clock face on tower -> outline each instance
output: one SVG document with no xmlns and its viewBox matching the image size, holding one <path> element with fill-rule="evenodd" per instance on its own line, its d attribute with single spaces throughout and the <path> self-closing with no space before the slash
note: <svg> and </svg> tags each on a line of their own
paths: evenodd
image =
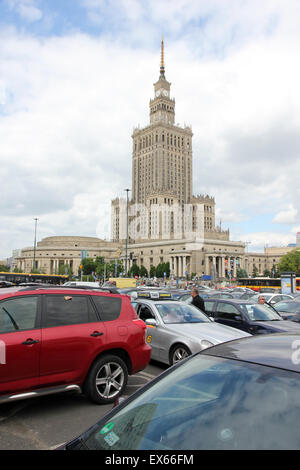
<svg viewBox="0 0 300 470">
<path fill-rule="evenodd" d="M 168 92 L 169 91 L 165 90 L 163 91 L 163 95 L 167 97 L 168 96 Z"/>
<path fill-rule="evenodd" d="M 157 97 L 161 94 L 161 90 L 157 90 L 156 93 L 156 97 Z"/>
</svg>

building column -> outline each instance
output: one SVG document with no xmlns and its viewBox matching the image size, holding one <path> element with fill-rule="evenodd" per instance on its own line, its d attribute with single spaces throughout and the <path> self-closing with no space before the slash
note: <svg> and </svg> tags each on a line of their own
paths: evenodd
<svg viewBox="0 0 300 470">
<path fill-rule="evenodd" d="M 224 280 L 225 276 L 225 256 L 221 256 L 221 276 Z"/>
<path fill-rule="evenodd" d="M 186 277 L 186 256 L 181 257 L 183 258 L 183 276 Z"/>
<path fill-rule="evenodd" d="M 209 257 L 206 255 L 204 255 L 204 273 L 205 275 L 209 275 Z"/>
<path fill-rule="evenodd" d="M 236 278 L 237 272 L 237 268 L 236 264 L 237 258 L 235 257 L 233 257 L 233 277 Z"/>
<path fill-rule="evenodd" d="M 212 276 L 215 278 L 212 280 L 216 280 L 217 275 L 216 262 L 216 257 L 214 254 L 212 257 Z"/>
</svg>

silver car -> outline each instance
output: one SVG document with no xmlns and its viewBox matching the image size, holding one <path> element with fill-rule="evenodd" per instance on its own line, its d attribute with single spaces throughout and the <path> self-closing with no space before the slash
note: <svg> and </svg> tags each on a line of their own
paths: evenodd
<svg viewBox="0 0 300 470">
<path fill-rule="evenodd" d="M 135 299 L 132 303 L 138 315 L 147 325 L 146 338 L 147 343 L 152 347 L 151 359 L 156 360 L 171 365 L 192 354 L 214 345 L 243 337 L 252 336 L 249 334 L 240 330 L 216 323 L 197 308 L 183 302 L 164 300 L 150 300 L 144 299 Z"/>
</svg>

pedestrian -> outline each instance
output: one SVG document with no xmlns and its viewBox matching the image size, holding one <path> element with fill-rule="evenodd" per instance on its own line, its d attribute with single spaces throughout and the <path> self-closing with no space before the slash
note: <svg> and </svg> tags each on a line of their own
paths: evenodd
<svg viewBox="0 0 300 470">
<path fill-rule="evenodd" d="M 193 305 L 205 313 L 205 306 L 203 298 L 199 296 L 199 292 L 197 288 L 195 287 L 193 287 L 191 291 L 191 295 L 193 299 L 192 301 L 192 305 Z"/>
<path fill-rule="evenodd" d="M 265 304 L 266 300 L 265 302 L 265 298 L 264 295 L 260 295 L 258 299 L 258 303 L 261 304 Z"/>
</svg>

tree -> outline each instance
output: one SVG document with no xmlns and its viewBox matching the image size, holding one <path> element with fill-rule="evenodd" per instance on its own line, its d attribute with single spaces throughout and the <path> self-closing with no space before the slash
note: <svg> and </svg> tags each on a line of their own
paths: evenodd
<svg viewBox="0 0 300 470">
<path fill-rule="evenodd" d="M 160 263 L 156 268 L 156 277 L 161 278 L 165 277 L 164 276 L 164 267 L 163 263 Z"/>
<path fill-rule="evenodd" d="M 258 275 L 258 269 L 254 263 L 253 267 L 253 271 L 252 275 L 253 277 L 257 277 Z"/>
<path fill-rule="evenodd" d="M 140 276 L 143 277 L 148 277 L 148 272 L 146 268 L 142 265 L 140 269 Z"/>
<path fill-rule="evenodd" d="M 17 267 L 15 267 L 13 271 L 15 273 L 23 273 L 23 271 Z"/>
<path fill-rule="evenodd" d="M 70 265 L 66 264 L 61 264 L 60 266 L 59 264 L 58 273 L 60 275 L 67 275 L 72 277 L 73 273 L 71 268 Z"/>
<path fill-rule="evenodd" d="M 238 270 L 237 268 L 237 277 L 238 279 L 243 278 L 247 278 L 248 276 L 248 275 L 245 269 L 243 269 L 239 268 Z"/>
<path fill-rule="evenodd" d="M 151 266 L 150 269 L 150 278 L 152 278 L 156 277 L 156 270 L 155 266 Z"/>
<path fill-rule="evenodd" d="M 284 272 L 295 272 L 296 276 L 300 276 L 300 249 L 296 249 L 291 251 L 282 257 L 278 265 L 278 269 L 279 273 Z"/>
<path fill-rule="evenodd" d="M 93 273 L 91 272 L 95 272 L 96 268 L 96 263 L 90 258 L 84 258 L 81 263 L 82 265 L 82 271 L 84 275 L 89 275 Z"/>
<path fill-rule="evenodd" d="M 271 276 L 272 278 L 276 278 L 280 277 L 280 272 L 279 274 L 278 267 L 274 264 L 273 264 L 271 272 Z"/>
<path fill-rule="evenodd" d="M 263 273 L 263 276 L 266 277 L 271 277 L 271 271 L 270 271 L 267 269 L 265 269 Z"/>
<path fill-rule="evenodd" d="M 134 263 L 130 269 L 129 271 L 129 275 L 135 277 L 135 276 L 139 276 L 140 274 L 140 270 L 136 263 Z"/>
<path fill-rule="evenodd" d="M 0 264 L 0 272 L 8 272 L 10 271 L 8 267 L 6 265 Z"/>
</svg>

